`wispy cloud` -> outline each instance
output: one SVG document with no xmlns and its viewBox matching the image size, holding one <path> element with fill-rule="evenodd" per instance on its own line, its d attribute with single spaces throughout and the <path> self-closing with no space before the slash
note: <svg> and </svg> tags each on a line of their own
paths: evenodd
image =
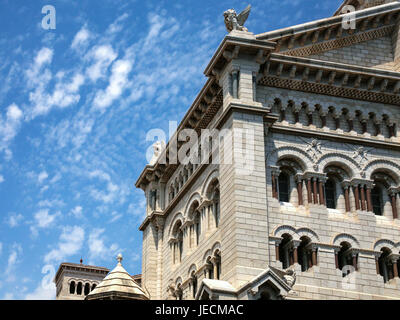
<svg viewBox="0 0 400 320">
<path fill-rule="evenodd" d="M 57 248 L 53 249 L 48 253 L 46 255 L 44 259 L 45 263 L 54 262 L 59 262 L 77 253 L 81 250 L 83 244 L 84 238 L 85 233 L 83 228 L 78 226 L 68 226 L 64 227 L 59 239 L 57 246 Z"/>
</svg>

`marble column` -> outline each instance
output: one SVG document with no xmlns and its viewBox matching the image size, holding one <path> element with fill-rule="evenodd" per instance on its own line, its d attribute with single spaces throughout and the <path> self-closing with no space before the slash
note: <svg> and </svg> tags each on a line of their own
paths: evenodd
<svg viewBox="0 0 400 320">
<path fill-rule="evenodd" d="M 355 202 L 356 210 L 360 210 L 359 192 L 359 186 L 357 185 L 355 185 L 354 188 Z"/>
</svg>

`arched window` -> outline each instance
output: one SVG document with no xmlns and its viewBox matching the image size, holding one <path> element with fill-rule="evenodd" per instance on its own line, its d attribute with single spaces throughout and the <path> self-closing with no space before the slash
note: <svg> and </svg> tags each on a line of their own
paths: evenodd
<svg viewBox="0 0 400 320">
<path fill-rule="evenodd" d="M 341 247 L 339 253 L 338 251 L 337 260 L 338 268 L 343 271 L 342 272 L 343 277 L 344 277 L 351 273 L 353 269 L 357 269 L 357 257 L 353 255 L 352 249 L 350 244 L 349 243 L 344 241 L 340 245 Z M 347 266 L 352 266 L 350 267 L 345 267 Z"/>
<path fill-rule="evenodd" d="M 85 296 L 89 294 L 90 292 L 90 284 L 88 283 L 86 283 L 84 289 L 84 294 Z"/>
<path fill-rule="evenodd" d="M 181 286 L 181 284 L 178 284 L 177 287 L 176 292 L 176 296 L 177 300 L 183 300 L 183 292 Z"/>
<path fill-rule="evenodd" d="M 211 257 L 208 257 L 206 261 L 206 266 L 204 271 L 205 273 L 205 278 L 212 279 L 213 279 L 213 265 L 211 261 Z"/>
<path fill-rule="evenodd" d="M 213 225 L 217 228 L 218 228 L 220 219 L 220 201 L 219 182 L 217 178 L 214 178 L 209 184 L 207 188 L 207 192 L 206 193 L 208 200 L 210 200 L 210 204 L 207 208 L 207 215 L 208 227 L 211 227 Z"/>
<path fill-rule="evenodd" d="M 70 289 L 69 290 L 70 294 L 75 294 L 75 283 L 73 280 L 70 284 Z"/>
<path fill-rule="evenodd" d="M 214 257 L 215 263 L 216 279 L 220 280 L 221 270 L 221 256 L 219 252 L 217 252 Z"/>
<path fill-rule="evenodd" d="M 302 272 L 306 271 L 313 266 L 312 258 L 312 254 L 311 241 L 309 238 L 305 236 L 301 238 L 301 242 L 298 248 L 298 261 L 301 266 Z"/>
<path fill-rule="evenodd" d="M 371 198 L 373 209 L 374 214 L 377 215 L 382 215 L 383 211 L 382 204 L 382 191 L 380 187 L 376 185 L 372 190 L 371 193 Z"/>
<path fill-rule="evenodd" d="M 192 295 L 194 299 L 196 297 L 198 282 L 196 274 L 195 276 L 195 271 L 192 271 L 191 277 L 192 289 Z"/>
<path fill-rule="evenodd" d="M 178 250 L 179 254 L 178 261 L 180 262 L 182 261 L 183 251 L 183 234 L 182 230 L 181 230 L 178 235 Z"/>
<path fill-rule="evenodd" d="M 77 294 L 77 295 L 81 295 L 82 293 L 82 284 L 80 281 L 77 286 L 77 292 L 76 290 Z"/>
<path fill-rule="evenodd" d="M 282 263 L 282 268 L 285 269 L 294 264 L 294 254 L 292 237 L 288 234 L 284 234 L 282 237 L 283 239 L 280 244 L 279 247 L 279 259 Z"/>
<path fill-rule="evenodd" d="M 91 290 L 92 291 L 96 288 L 96 284 L 93 284 Z"/>
<path fill-rule="evenodd" d="M 290 198 L 289 195 L 290 183 L 289 176 L 287 173 L 283 172 L 281 172 L 278 179 L 279 193 L 279 201 L 282 202 L 289 202 Z"/>
<path fill-rule="evenodd" d="M 383 277 L 385 283 L 394 278 L 394 271 L 393 264 L 390 258 L 391 252 L 392 254 L 391 250 L 385 247 L 381 249 L 382 254 L 380 256 L 378 260 L 379 266 L 380 275 Z"/>
<path fill-rule="evenodd" d="M 215 221 L 215 226 L 218 228 L 220 216 L 220 198 L 219 189 L 216 188 L 214 192 L 213 200 L 214 204 L 214 208 L 215 214 L 214 213 Z"/>
<path fill-rule="evenodd" d="M 200 241 L 201 229 L 201 216 L 199 212 L 197 210 L 196 212 L 195 225 L 195 229 L 196 245 L 198 245 Z"/>
<path fill-rule="evenodd" d="M 337 204 L 336 201 L 336 185 L 335 181 L 331 178 L 330 178 L 326 181 L 325 186 L 325 190 L 326 204 L 327 208 L 334 209 L 336 209 Z"/>
<path fill-rule="evenodd" d="M 183 232 L 181 229 L 182 225 L 181 221 L 178 221 L 175 225 L 173 231 L 173 238 L 171 243 L 172 255 L 172 259 L 174 264 L 181 262 L 183 254 Z"/>
</svg>

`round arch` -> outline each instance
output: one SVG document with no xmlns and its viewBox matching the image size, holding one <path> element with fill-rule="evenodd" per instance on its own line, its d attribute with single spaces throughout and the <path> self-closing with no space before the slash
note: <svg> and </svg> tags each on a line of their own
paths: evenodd
<svg viewBox="0 0 400 320">
<path fill-rule="evenodd" d="M 400 183 L 400 177 L 398 173 L 395 172 L 400 172 L 400 165 L 397 164 L 389 160 L 385 160 L 379 159 L 378 160 L 374 160 L 370 162 L 365 166 L 363 170 L 368 178 L 371 178 L 374 173 L 378 171 L 381 171 L 386 173 L 392 177 L 398 186 Z"/>
<path fill-rule="evenodd" d="M 355 160 L 348 156 L 343 154 L 333 153 L 327 153 L 329 154 L 325 154 L 318 160 L 317 164 L 322 168 L 323 173 L 325 169 L 330 166 L 336 166 L 344 170 L 350 179 L 359 175 L 357 174 L 360 170 L 360 168 L 359 164 Z"/>
<path fill-rule="evenodd" d="M 395 251 L 396 251 L 396 245 L 393 241 L 386 239 L 381 239 L 377 241 L 376 241 L 374 245 L 373 246 L 373 250 L 376 251 L 380 251 L 385 247 L 389 248 L 392 252 Z"/>
<path fill-rule="evenodd" d="M 296 230 L 297 237 L 298 239 L 296 240 L 300 240 L 301 237 L 305 236 L 309 238 L 313 243 L 319 242 L 320 239 L 319 238 L 317 234 L 312 230 L 308 228 L 300 228 Z"/>
<path fill-rule="evenodd" d="M 353 236 L 349 234 L 343 233 L 342 233 L 335 236 L 332 242 L 333 245 L 340 245 L 340 243 L 344 242 L 348 242 L 351 246 L 353 248 L 359 248 L 360 246 L 359 241 Z"/>
<path fill-rule="evenodd" d="M 284 233 L 285 234 L 288 234 L 292 236 L 294 239 L 296 236 L 296 229 L 292 227 L 287 225 L 282 225 L 284 226 L 280 226 L 275 229 L 274 234 L 275 237 L 282 237 Z"/>
<path fill-rule="evenodd" d="M 192 194 L 187 203 L 185 207 L 184 214 L 184 218 L 186 219 L 188 218 L 188 214 L 189 210 L 193 203 L 197 201 L 199 205 L 200 206 L 202 202 L 202 198 L 198 192 L 197 192 L 193 194 Z"/>
<path fill-rule="evenodd" d="M 171 234 L 174 228 L 178 221 L 180 221 L 182 226 L 184 223 L 184 218 L 181 212 L 179 212 L 175 214 L 175 215 L 172 219 L 170 225 L 169 223 L 168 236 L 171 236 Z"/>
<path fill-rule="evenodd" d="M 206 198 L 206 194 L 209 187 L 211 183 L 217 179 L 219 180 L 219 170 L 217 169 L 215 169 L 208 175 L 203 184 L 201 191 L 201 196 L 205 198 Z"/>
<path fill-rule="evenodd" d="M 297 162 L 303 170 L 303 171 L 310 170 L 313 162 L 311 157 L 303 150 L 299 148 L 291 146 L 285 146 L 276 149 L 271 153 L 267 159 L 267 163 L 269 166 L 274 165 L 280 160 L 290 158 Z"/>
</svg>

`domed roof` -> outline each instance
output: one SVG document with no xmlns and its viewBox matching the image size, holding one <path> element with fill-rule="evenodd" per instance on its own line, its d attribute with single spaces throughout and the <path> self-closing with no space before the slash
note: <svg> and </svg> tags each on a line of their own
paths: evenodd
<svg viewBox="0 0 400 320">
<path fill-rule="evenodd" d="M 117 258 L 118 262 L 117 266 L 112 270 L 94 290 L 90 292 L 86 298 L 87 300 L 120 299 L 143 300 L 149 300 L 148 296 L 145 292 L 132 278 L 129 274 L 123 267 L 121 263 L 122 259 L 123 259 L 120 253 Z"/>
</svg>

